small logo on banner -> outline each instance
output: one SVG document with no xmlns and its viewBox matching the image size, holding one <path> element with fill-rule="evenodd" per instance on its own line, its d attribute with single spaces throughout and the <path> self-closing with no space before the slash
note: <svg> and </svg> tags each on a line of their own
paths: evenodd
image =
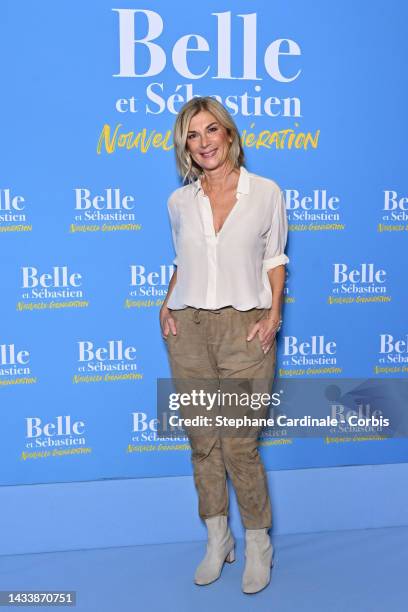
<svg viewBox="0 0 408 612">
<path fill-rule="evenodd" d="M 68 308 L 83 308 L 89 305 L 88 301 L 84 300 L 83 279 L 81 273 L 73 271 L 66 266 L 53 266 L 49 271 L 44 271 L 34 266 L 23 266 L 21 269 L 21 286 L 22 288 L 21 299 L 17 304 L 17 310 L 32 310 Z"/>
<path fill-rule="evenodd" d="M 329 340 L 323 335 L 318 336 L 314 335 L 307 338 L 301 339 L 293 335 L 283 336 L 282 342 L 283 348 L 283 353 L 280 360 L 279 376 L 315 376 L 321 374 L 340 374 L 343 368 L 338 366 L 337 354 L 337 343 L 333 340 Z"/>
<path fill-rule="evenodd" d="M 97 346 L 92 340 L 80 340 L 78 343 L 77 365 L 76 372 L 73 377 L 73 383 L 113 382 L 142 380 L 143 374 L 138 371 L 137 358 L 137 349 L 133 346 L 125 346 L 123 340 L 110 340 L 103 346 Z"/>
<path fill-rule="evenodd" d="M 130 267 L 130 286 L 128 296 L 125 300 L 125 308 L 147 308 L 159 306 L 163 304 L 167 291 L 168 286 L 174 270 L 174 265 L 160 265 L 157 270 L 147 270 L 145 266 L 140 264 L 132 264 Z"/>
<path fill-rule="evenodd" d="M 0 344 L 0 386 L 5 386 L 23 384 L 37 384 L 37 377 L 33 376 L 30 361 L 30 352 L 27 350 L 19 348 L 14 344 Z"/>
<path fill-rule="evenodd" d="M 58 456 L 76 456 L 80 454 L 90 454 L 93 450 L 86 446 L 85 423 L 83 420 L 73 420 L 72 415 L 60 415 L 55 417 L 52 421 L 47 422 L 38 416 L 29 416 L 24 419 L 25 435 L 25 441 L 24 445 L 25 449 L 21 454 L 21 459 L 24 460 L 53 457 Z"/>
<path fill-rule="evenodd" d="M 311 193 L 305 194 L 301 194 L 299 190 L 293 189 L 286 189 L 283 192 L 285 198 L 289 228 L 290 231 L 335 231 L 344 230 L 345 226 L 341 219 L 340 202 L 340 196 L 329 195 L 326 189 L 314 189 Z"/>
<path fill-rule="evenodd" d="M 394 190 L 384 190 L 383 195 L 383 209 L 380 222 L 377 227 L 378 232 L 399 232 L 408 231 L 408 198 L 406 195 L 402 195 Z"/>
<path fill-rule="evenodd" d="M 133 231 L 139 231 L 142 227 L 140 223 L 136 223 L 136 215 L 134 211 L 136 205 L 134 196 L 130 195 L 124 195 L 119 188 L 107 188 L 100 194 L 92 193 L 88 188 L 74 188 L 74 218 L 69 229 L 70 233 Z"/>
<path fill-rule="evenodd" d="M 22 195 L 16 194 L 9 188 L 0 188 L 0 232 L 32 232 L 32 226 L 29 220 L 26 210 L 26 204 L 25 199 Z"/>
<path fill-rule="evenodd" d="M 385 374 L 408 373 L 408 334 L 402 337 L 397 337 L 389 333 L 379 334 L 379 348 L 376 363 L 374 366 L 374 370 L 375 374 Z"/>
<path fill-rule="evenodd" d="M 168 437 L 163 436 L 157 437 L 157 431 L 158 419 L 148 416 L 146 412 L 141 411 L 131 412 L 131 434 L 130 441 L 126 449 L 127 453 L 140 452 L 173 450 L 171 451 L 190 450 L 190 446 L 186 435 L 182 435 L 178 436 L 172 435 Z"/>
<path fill-rule="evenodd" d="M 285 304 L 293 303 L 296 301 L 296 297 L 293 294 L 292 285 L 290 277 L 290 271 L 286 265 L 285 268 L 285 282 L 283 291 L 284 301 Z"/>
<path fill-rule="evenodd" d="M 366 303 L 371 302 L 382 303 L 391 301 L 391 297 L 388 293 L 387 286 L 387 270 L 378 267 L 373 263 L 362 263 L 355 267 L 353 267 L 345 263 L 332 263 L 332 289 L 328 299 L 328 304 Z"/>
</svg>

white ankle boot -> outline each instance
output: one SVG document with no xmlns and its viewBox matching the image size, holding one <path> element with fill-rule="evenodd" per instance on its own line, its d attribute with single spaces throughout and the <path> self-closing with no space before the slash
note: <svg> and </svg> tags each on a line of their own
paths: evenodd
<svg viewBox="0 0 408 612">
<path fill-rule="evenodd" d="M 197 568 L 194 580 L 197 585 L 206 585 L 214 581 L 220 576 L 223 565 L 225 561 L 232 563 L 235 559 L 235 551 L 234 549 L 235 543 L 227 523 L 227 516 L 221 515 L 205 519 L 208 531 L 208 536 L 207 551 L 203 560 Z"/>
<path fill-rule="evenodd" d="M 270 570 L 273 563 L 273 549 L 268 532 L 267 528 L 251 530 L 253 529 L 246 529 L 246 547 L 245 554 L 246 560 L 242 583 L 242 589 L 244 593 L 255 593 L 263 589 L 269 584 L 270 578 Z"/>
</svg>

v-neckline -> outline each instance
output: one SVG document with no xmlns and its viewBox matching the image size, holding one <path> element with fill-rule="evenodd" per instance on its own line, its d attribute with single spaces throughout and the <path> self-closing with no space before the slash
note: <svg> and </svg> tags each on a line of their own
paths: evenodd
<svg viewBox="0 0 408 612">
<path fill-rule="evenodd" d="M 240 193 L 238 189 L 240 179 L 242 171 L 240 167 L 240 172 L 237 184 L 235 201 L 232 207 L 224 221 L 220 229 L 216 232 L 214 224 L 214 216 L 209 195 L 205 194 L 200 179 L 200 185 L 202 192 L 203 197 L 206 201 L 208 205 L 208 209 L 210 214 L 211 223 L 211 227 L 213 231 L 213 237 L 218 238 L 222 232 L 224 228 L 234 211 L 236 209 L 240 199 Z"/>
</svg>

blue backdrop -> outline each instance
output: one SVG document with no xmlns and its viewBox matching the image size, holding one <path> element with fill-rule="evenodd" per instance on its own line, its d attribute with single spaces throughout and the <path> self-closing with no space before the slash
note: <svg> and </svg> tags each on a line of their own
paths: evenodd
<svg viewBox="0 0 408 612">
<path fill-rule="evenodd" d="M 285 290 L 284 323 L 278 342 L 278 373 L 284 377 L 406 377 L 408 363 L 406 253 L 408 222 L 408 188 L 406 178 L 406 7 L 398 0 L 330 3 L 320 0 L 306 3 L 301 0 L 176 2 L 152 0 L 148 3 L 96 1 L 88 3 L 15 0 L 1 5 L 2 156 L 0 182 L 1 285 L 0 378 L 2 429 L 0 452 L 1 484 L 10 484 L 184 474 L 192 473 L 186 440 L 158 440 L 155 435 L 156 379 L 170 376 L 166 349 L 160 333 L 158 314 L 171 274 L 174 254 L 166 205 L 169 193 L 180 184 L 175 168 L 172 130 L 178 109 L 193 95 L 215 95 L 229 109 L 241 132 L 248 170 L 274 179 L 285 193 L 289 217 L 288 274 Z M 262 453 L 268 469 L 407 461 L 407 439 L 329 442 L 324 439 L 299 440 L 288 437 L 262 441 Z M 335 347 L 333 355 L 306 353 L 299 362 L 299 346 L 321 336 Z"/>
</svg>

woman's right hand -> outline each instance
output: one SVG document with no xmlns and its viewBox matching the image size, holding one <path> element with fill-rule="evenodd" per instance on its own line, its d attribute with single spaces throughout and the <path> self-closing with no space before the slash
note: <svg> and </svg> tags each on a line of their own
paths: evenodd
<svg viewBox="0 0 408 612">
<path fill-rule="evenodd" d="M 167 307 L 163 305 L 160 311 L 160 322 L 162 333 L 163 338 L 167 341 L 168 334 L 171 333 L 176 336 L 177 332 L 175 320 L 171 314 L 171 311 Z"/>
</svg>

